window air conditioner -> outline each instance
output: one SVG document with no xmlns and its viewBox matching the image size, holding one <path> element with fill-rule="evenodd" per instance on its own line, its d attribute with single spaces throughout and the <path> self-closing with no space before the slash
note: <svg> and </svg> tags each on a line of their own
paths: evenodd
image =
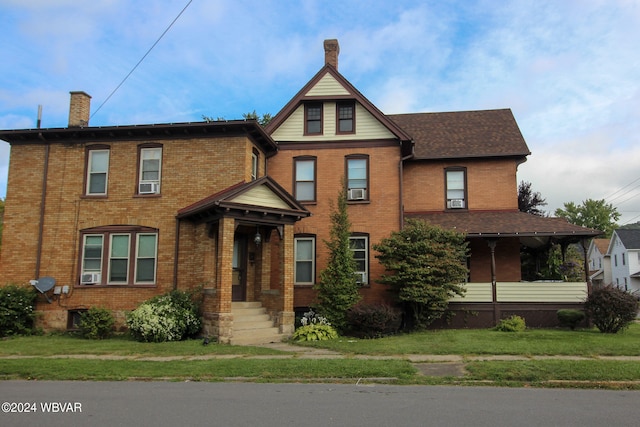
<svg viewBox="0 0 640 427">
<path fill-rule="evenodd" d="M 355 188 L 353 189 L 349 189 L 348 194 L 348 199 L 351 200 L 364 200 L 366 195 L 366 190 L 361 188 Z"/>
<path fill-rule="evenodd" d="M 96 284 L 101 282 L 101 274 L 99 273 L 83 273 L 81 276 L 81 284 Z"/>
<path fill-rule="evenodd" d="M 155 182 L 143 182 L 139 184 L 139 194 L 158 194 L 159 184 Z"/>
<path fill-rule="evenodd" d="M 366 274 L 363 272 L 357 272 L 355 273 L 356 277 L 356 281 L 358 285 L 362 285 L 366 284 Z"/>
<path fill-rule="evenodd" d="M 464 208 L 464 200 L 460 199 L 454 199 L 450 200 L 450 208 L 453 209 L 457 209 Z"/>
</svg>

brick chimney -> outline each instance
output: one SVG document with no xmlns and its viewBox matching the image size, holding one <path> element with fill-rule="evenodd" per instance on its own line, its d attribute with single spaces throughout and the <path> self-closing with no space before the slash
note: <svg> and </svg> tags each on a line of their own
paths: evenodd
<svg viewBox="0 0 640 427">
<path fill-rule="evenodd" d="M 339 44 L 337 39 L 329 39 L 324 41 L 325 59 L 325 65 L 329 64 L 333 66 L 334 68 L 338 69 L 338 56 L 340 51 Z"/>
<path fill-rule="evenodd" d="M 70 101 L 69 120 L 68 127 L 83 127 L 88 126 L 90 115 L 90 104 L 91 96 L 82 91 L 70 91 L 71 98 Z"/>
</svg>

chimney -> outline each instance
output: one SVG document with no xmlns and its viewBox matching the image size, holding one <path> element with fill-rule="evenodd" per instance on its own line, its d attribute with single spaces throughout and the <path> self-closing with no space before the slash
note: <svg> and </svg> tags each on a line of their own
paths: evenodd
<svg viewBox="0 0 640 427">
<path fill-rule="evenodd" d="M 70 101 L 69 120 L 68 127 L 83 127 L 88 126 L 90 115 L 90 102 L 91 96 L 82 91 L 70 91 L 71 98 Z"/>
<path fill-rule="evenodd" d="M 324 41 L 325 58 L 325 65 L 332 65 L 337 71 L 338 67 L 338 56 L 340 51 L 339 44 L 337 39 L 330 39 Z"/>
</svg>

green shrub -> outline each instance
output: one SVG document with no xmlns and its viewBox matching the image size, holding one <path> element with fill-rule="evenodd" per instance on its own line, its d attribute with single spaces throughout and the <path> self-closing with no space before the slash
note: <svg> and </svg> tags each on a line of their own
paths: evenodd
<svg viewBox="0 0 640 427">
<path fill-rule="evenodd" d="M 333 339 L 337 338 L 338 334 L 335 328 L 330 325 L 326 324 L 307 324 L 309 325 L 302 326 L 296 329 L 292 337 L 293 341 L 321 341 Z"/>
<path fill-rule="evenodd" d="M 560 326 L 567 327 L 573 330 L 585 319 L 586 315 L 582 310 L 570 309 L 561 309 L 557 311 L 557 316 Z"/>
<path fill-rule="evenodd" d="M 156 297 L 144 302 L 132 312 L 127 315 L 126 322 L 131 334 L 136 340 L 146 342 L 155 342 L 176 341 L 195 336 L 200 330 L 202 326 L 197 302 L 195 302 L 193 293 L 174 290 L 166 294 Z"/>
<path fill-rule="evenodd" d="M 597 328 L 603 333 L 615 333 L 626 328 L 629 324 L 635 320 L 638 312 L 638 302 L 633 295 L 615 286 L 609 285 L 592 290 L 585 304 L 585 311 Z"/>
<path fill-rule="evenodd" d="M 35 317 L 34 306 L 37 298 L 37 294 L 34 288 L 30 286 L 12 284 L 8 284 L 0 288 L 0 337 L 15 335 L 29 335 L 33 333 Z"/>
<path fill-rule="evenodd" d="M 501 319 L 497 326 L 494 329 L 498 331 L 505 332 L 521 332 L 525 330 L 526 326 L 525 319 L 517 315 L 513 315 L 505 319 Z"/>
<path fill-rule="evenodd" d="M 82 313 L 81 312 L 79 326 L 81 335 L 86 338 L 91 339 L 105 339 L 112 335 L 115 320 L 110 310 L 103 308 L 92 307 L 88 310 Z"/>
<path fill-rule="evenodd" d="M 360 303 L 347 312 L 347 318 L 350 334 L 360 338 L 377 338 L 396 333 L 399 329 L 401 321 L 401 311 L 386 304 L 372 304 Z"/>
</svg>

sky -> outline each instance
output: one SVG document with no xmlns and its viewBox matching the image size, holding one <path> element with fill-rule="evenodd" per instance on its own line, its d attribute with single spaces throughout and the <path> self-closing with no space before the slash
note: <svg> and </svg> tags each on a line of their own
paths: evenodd
<svg viewBox="0 0 640 427">
<path fill-rule="evenodd" d="M 84 91 L 92 96 L 90 126 L 101 126 L 202 121 L 203 116 L 238 120 L 247 112 L 276 114 L 324 65 L 323 39 L 338 38 L 340 45 L 339 72 L 386 114 L 511 108 L 532 154 L 518 169 L 518 182 L 525 181 L 548 202 L 542 209 L 550 213 L 570 202 L 580 204 L 586 199 L 605 200 L 621 213 L 620 225 L 640 221 L 640 0 L 426 0 L 422 1 L 348 0 L 260 0 L 0 0 L 0 53 L 0 129 L 36 128 L 38 105 L 42 105 L 42 128 L 67 127 L 70 91 Z M 0 140 L 0 199 L 6 196 L 10 145 Z"/>
</svg>

